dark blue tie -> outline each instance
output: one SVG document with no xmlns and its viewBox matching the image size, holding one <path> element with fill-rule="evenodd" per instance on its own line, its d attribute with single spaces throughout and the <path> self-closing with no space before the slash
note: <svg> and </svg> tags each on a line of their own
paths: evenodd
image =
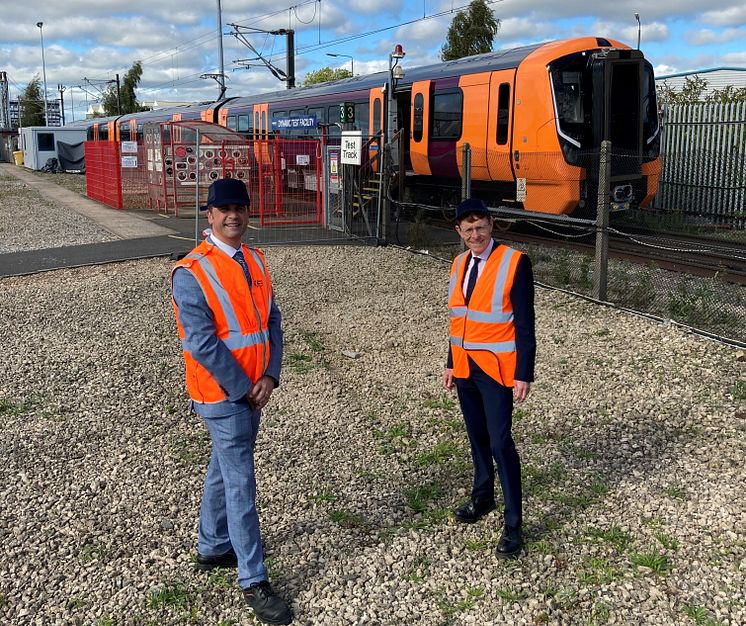
<svg viewBox="0 0 746 626">
<path fill-rule="evenodd" d="M 478 266 L 481 259 L 478 257 L 473 257 L 473 264 L 470 271 L 468 278 L 467 287 L 465 297 L 465 303 L 468 305 L 477 280 L 478 274 Z"/>
<path fill-rule="evenodd" d="M 250 288 L 252 284 L 252 281 L 249 269 L 241 250 L 239 250 L 234 254 L 233 259 L 241 266 L 242 270 Z"/>
</svg>

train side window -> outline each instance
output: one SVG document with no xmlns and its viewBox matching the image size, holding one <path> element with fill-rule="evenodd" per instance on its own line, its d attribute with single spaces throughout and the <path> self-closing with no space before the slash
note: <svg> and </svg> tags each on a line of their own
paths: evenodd
<svg viewBox="0 0 746 626">
<path fill-rule="evenodd" d="M 233 115 L 229 115 L 226 119 L 226 127 L 231 130 L 236 131 L 237 129 L 237 116 Z"/>
<path fill-rule="evenodd" d="M 249 115 L 239 115 L 237 121 L 237 132 L 246 132 L 250 129 Z"/>
<path fill-rule="evenodd" d="M 333 124 L 340 124 L 341 114 L 339 105 L 328 107 L 328 121 L 329 125 L 328 130 L 328 136 L 341 136 L 341 127 Z"/>
<path fill-rule="evenodd" d="M 413 105 L 414 111 L 413 128 L 412 126 L 413 134 L 413 140 L 416 142 L 420 142 L 423 136 L 424 116 L 424 95 L 418 92 L 415 96 Z"/>
<path fill-rule="evenodd" d="M 455 92 L 437 93 L 433 96 L 432 119 L 432 128 L 431 139 L 450 140 L 458 139 L 461 134 L 461 125 L 463 102 L 463 95 L 460 89 Z"/>
<path fill-rule="evenodd" d="M 498 145 L 503 145 L 507 144 L 509 131 L 510 88 L 510 83 L 503 83 L 499 85 L 498 98 L 497 127 L 496 141 Z"/>
<path fill-rule="evenodd" d="M 88 128 L 86 132 L 86 138 L 89 142 L 94 140 L 94 129 L 93 125 L 89 127 Z"/>
<path fill-rule="evenodd" d="M 108 125 L 104 124 L 100 124 L 102 125 L 99 125 L 99 140 L 102 141 L 107 141 L 108 139 Z"/>
<path fill-rule="evenodd" d="M 325 110 L 324 108 L 309 108 L 307 114 L 310 116 L 315 116 L 317 124 L 325 123 L 325 118 L 324 114 Z M 318 129 L 318 128 L 311 129 L 311 133 L 315 133 Z"/>
<path fill-rule="evenodd" d="M 382 103 L 381 99 L 377 98 L 374 100 L 373 115 L 373 128 L 372 130 L 374 135 L 381 131 L 381 113 Z"/>
<path fill-rule="evenodd" d="M 138 144 L 142 144 L 144 139 L 143 127 L 143 123 L 137 123 L 136 130 L 136 140 Z"/>
<path fill-rule="evenodd" d="M 267 137 L 267 112 L 263 110 L 261 113 L 261 135 L 262 139 L 266 139 Z"/>
<path fill-rule="evenodd" d="M 369 102 L 359 103 L 359 102 L 355 104 L 356 109 L 355 114 L 356 119 L 355 126 L 362 131 L 363 138 L 369 135 Z"/>
<path fill-rule="evenodd" d="M 260 115 L 258 111 L 257 110 L 254 114 L 254 131 L 253 135 L 255 139 L 260 139 Z"/>
</svg>

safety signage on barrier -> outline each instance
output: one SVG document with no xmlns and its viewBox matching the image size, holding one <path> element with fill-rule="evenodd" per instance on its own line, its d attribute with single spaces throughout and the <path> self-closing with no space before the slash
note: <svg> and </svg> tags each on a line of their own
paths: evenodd
<svg viewBox="0 0 746 626">
<path fill-rule="evenodd" d="M 277 130 L 300 129 L 313 128 L 317 128 L 317 119 L 315 115 L 309 116 L 280 117 L 272 120 L 272 129 Z"/>
<path fill-rule="evenodd" d="M 138 160 L 137 156 L 121 156 L 121 168 L 138 168 Z"/>
</svg>

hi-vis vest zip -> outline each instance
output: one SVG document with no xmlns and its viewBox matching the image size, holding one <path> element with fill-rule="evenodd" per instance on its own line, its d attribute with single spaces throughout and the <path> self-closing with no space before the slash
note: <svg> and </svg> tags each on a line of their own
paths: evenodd
<svg viewBox="0 0 746 626">
<path fill-rule="evenodd" d="M 468 356 L 472 358 L 482 370 L 503 386 L 513 387 L 516 363 L 515 332 L 510 294 L 521 253 L 501 244 L 492 253 L 484 265 L 467 308 L 462 289 L 463 280 L 470 253 L 466 252 L 456 257 L 452 265 L 449 284 L 450 342 L 453 361 L 453 375 L 457 378 L 467 378 L 469 374 Z"/>
<path fill-rule="evenodd" d="M 240 264 L 207 241 L 203 242 L 176 264 L 172 272 L 179 268 L 183 268 L 191 272 L 198 282 L 213 313 L 217 337 L 226 345 L 253 383 L 258 381 L 264 373 L 269 359 L 269 342 L 268 321 L 272 300 L 272 289 L 263 254 L 242 244 L 242 251 L 250 272 L 253 284 L 250 289 Z M 209 372 L 194 359 L 185 346 L 184 351 L 187 390 L 192 400 L 201 403 L 217 403 L 227 399 L 227 395 Z M 179 321 L 178 307 L 172 299 L 175 311 L 179 336 L 184 347 L 185 333 Z"/>
</svg>

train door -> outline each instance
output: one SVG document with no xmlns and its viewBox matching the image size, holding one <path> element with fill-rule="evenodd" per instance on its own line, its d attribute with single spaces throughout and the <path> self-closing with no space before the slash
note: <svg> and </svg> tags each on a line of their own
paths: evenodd
<svg viewBox="0 0 746 626">
<path fill-rule="evenodd" d="M 487 149 L 488 140 L 487 136 L 488 126 L 487 113 L 489 109 L 490 97 L 490 73 L 484 73 L 465 75 L 459 80 L 459 86 L 463 94 L 461 134 L 456 143 L 456 159 L 459 175 L 463 177 L 463 146 L 468 143 L 471 150 L 471 179 L 476 180 L 489 180 Z"/>
<path fill-rule="evenodd" d="M 384 127 L 384 93 L 382 88 L 375 88 L 370 90 L 369 101 L 369 131 L 372 137 L 376 135 L 380 136 Z M 369 148 L 369 157 L 371 160 L 376 159 L 383 141 L 378 140 L 370 141 Z M 374 171 L 377 171 L 377 161 L 373 163 Z"/>
<path fill-rule="evenodd" d="M 106 123 L 108 140 L 114 142 L 119 140 L 117 129 L 118 129 L 118 125 L 115 121 L 111 121 Z"/>
<path fill-rule="evenodd" d="M 410 125 L 411 131 L 409 145 L 409 156 L 414 174 L 430 175 L 431 173 L 428 157 L 428 150 L 430 127 L 431 80 L 413 82 L 411 96 L 412 100 Z"/>
<path fill-rule="evenodd" d="M 487 165 L 490 178 L 495 181 L 514 181 L 514 174 L 511 161 L 511 143 L 513 112 L 513 92 L 516 69 L 510 69 L 493 72 L 490 79 L 490 94 L 487 135 Z"/>
</svg>

